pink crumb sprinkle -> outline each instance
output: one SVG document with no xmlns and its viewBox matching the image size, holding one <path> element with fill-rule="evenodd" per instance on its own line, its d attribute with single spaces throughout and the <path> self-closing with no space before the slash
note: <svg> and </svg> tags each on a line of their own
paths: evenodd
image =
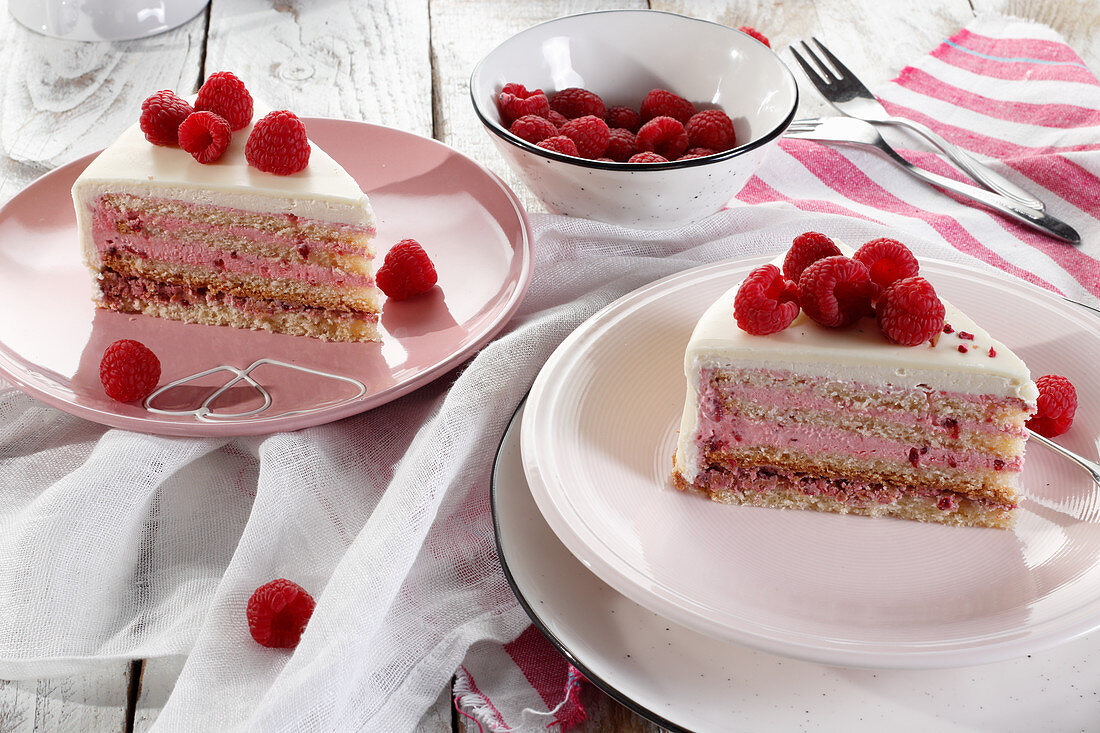
<svg viewBox="0 0 1100 733">
<path fill-rule="evenodd" d="M 964 354 L 968 352 L 968 347 L 965 345 L 959 345 L 957 350 L 961 353 L 965 353 Z"/>
<path fill-rule="evenodd" d="M 974 340 L 974 335 L 970 333 L 963 331 L 959 331 L 957 336 L 961 339 L 966 340 Z"/>
<path fill-rule="evenodd" d="M 990 347 L 987 352 L 989 357 L 992 357 L 990 358 L 996 357 L 997 353 L 995 349 L 992 347 Z"/>
<path fill-rule="evenodd" d="M 954 329 L 953 328 L 949 323 L 945 323 L 943 327 L 943 333 L 948 334 L 949 334 L 953 333 Z"/>
</svg>

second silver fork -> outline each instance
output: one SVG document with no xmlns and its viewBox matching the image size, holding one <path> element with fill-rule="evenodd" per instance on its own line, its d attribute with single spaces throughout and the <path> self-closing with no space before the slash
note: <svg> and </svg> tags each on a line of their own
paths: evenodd
<svg viewBox="0 0 1100 733">
<path fill-rule="evenodd" d="M 909 174 L 929 184 L 952 192 L 978 202 L 1003 213 L 1043 233 L 1072 244 L 1080 244 L 1080 235 L 1069 225 L 1045 212 L 1021 204 L 1014 200 L 979 187 L 963 183 L 915 166 L 903 157 L 885 140 L 874 126 L 861 120 L 849 117 L 834 117 L 822 119 L 806 119 L 793 121 L 784 134 L 788 137 L 859 146 L 873 149 L 889 158 Z"/>
<path fill-rule="evenodd" d="M 817 53 L 806 41 L 801 41 L 802 55 L 793 44 L 789 49 L 811 83 L 828 102 L 843 114 L 864 121 L 905 127 L 917 133 L 944 152 L 947 156 L 976 181 L 988 189 L 1014 200 L 1023 205 L 1042 211 L 1045 207 L 1044 203 L 1033 195 L 979 161 L 926 126 L 916 121 L 890 115 L 868 88 L 816 38 L 811 38 L 818 49 Z M 814 61 L 812 66 L 803 55 Z"/>
</svg>

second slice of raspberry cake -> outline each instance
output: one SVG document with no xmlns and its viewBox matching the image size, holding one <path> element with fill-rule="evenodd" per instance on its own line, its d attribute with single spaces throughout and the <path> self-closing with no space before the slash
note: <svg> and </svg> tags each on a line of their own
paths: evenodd
<svg viewBox="0 0 1100 733">
<path fill-rule="evenodd" d="M 243 114 L 240 105 L 219 109 L 235 125 L 225 150 L 201 151 L 188 140 L 181 140 L 194 154 L 178 146 L 175 133 L 191 104 L 166 92 L 151 97 L 141 123 L 135 123 L 89 165 L 72 187 L 83 256 L 96 277 L 98 306 L 195 323 L 254 329 L 340 341 L 377 341 L 381 298 L 373 276 L 374 215 L 367 197 L 346 170 L 306 138 L 297 117 L 287 112 L 253 118 L 251 97 Z M 157 127 L 172 111 L 149 107 L 161 97 L 183 111 Z M 255 128 L 267 124 L 269 135 L 252 135 Z"/>
<path fill-rule="evenodd" d="M 862 248 L 865 264 L 848 248 L 824 249 L 821 242 L 803 241 L 804 251 L 760 269 L 718 299 L 699 320 L 686 349 L 687 396 L 674 463 L 674 483 L 723 503 L 886 516 L 966 526 L 1011 527 L 1020 498 L 1018 485 L 1026 440 L 1025 422 L 1035 410 L 1037 390 L 1023 361 L 959 310 L 938 298 L 905 257 L 880 258 L 881 244 L 875 241 Z M 795 272 L 780 270 L 785 259 L 793 261 Z"/>
</svg>

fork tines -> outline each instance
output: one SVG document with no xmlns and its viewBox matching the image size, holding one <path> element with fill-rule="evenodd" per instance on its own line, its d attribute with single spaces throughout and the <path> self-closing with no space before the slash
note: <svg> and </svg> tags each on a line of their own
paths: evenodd
<svg viewBox="0 0 1100 733">
<path fill-rule="evenodd" d="M 792 54 L 809 78 L 817 85 L 822 85 L 826 86 L 840 82 L 846 79 L 853 79 L 854 75 L 836 56 L 815 37 L 810 38 L 820 51 L 816 51 L 804 40 L 800 42 L 804 55 L 813 61 L 813 66 L 798 51 L 792 43 L 790 49 Z"/>
</svg>

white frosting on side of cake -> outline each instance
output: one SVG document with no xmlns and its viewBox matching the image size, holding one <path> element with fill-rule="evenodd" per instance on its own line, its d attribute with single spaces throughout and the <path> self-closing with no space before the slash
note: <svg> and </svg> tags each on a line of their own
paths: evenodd
<svg viewBox="0 0 1100 733">
<path fill-rule="evenodd" d="M 300 217 L 370 227 L 375 223 L 368 199 L 356 182 L 339 164 L 312 142 L 309 162 L 305 169 L 295 174 L 284 176 L 263 172 L 249 165 L 245 158 L 245 145 L 253 126 L 268 110 L 257 104 L 251 125 L 233 132 L 228 149 L 220 159 L 210 164 L 200 164 L 187 152 L 177 147 L 156 146 L 147 141 L 137 122 L 126 130 L 88 166 L 75 183 L 73 189 L 81 234 L 90 223 L 87 205 L 104 193 L 132 192 L 180 201 L 240 209 L 245 211 L 295 215 Z"/>
<path fill-rule="evenodd" d="M 802 312 L 786 330 L 766 336 L 753 335 L 739 329 L 734 318 L 734 299 L 740 282 L 713 303 L 697 323 L 686 350 L 685 365 L 688 387 L 676 458 L 678 467 L 689 482 L 698 472 L 695 440 L 700 372 L 706 368 L 741 368 L 791 371 L 839 381 L 912 388 L 922 384 L 931 390 L 1018 398 L 1031 403 L 1039 396 L 1026 364 L 1005 345 L 994 338 L 962 312 L 945 301 L 946 321 L 953 329 L 951 334 L 941 334 L 935 345 L 927 343 L 911 347 L 899 346 L 886 341 L 873 319 L 866 318 L 847 330 L 821 327 Z M 960 333 L 973 335 L 973 339 L 959 337 Z"/>
</svg>

